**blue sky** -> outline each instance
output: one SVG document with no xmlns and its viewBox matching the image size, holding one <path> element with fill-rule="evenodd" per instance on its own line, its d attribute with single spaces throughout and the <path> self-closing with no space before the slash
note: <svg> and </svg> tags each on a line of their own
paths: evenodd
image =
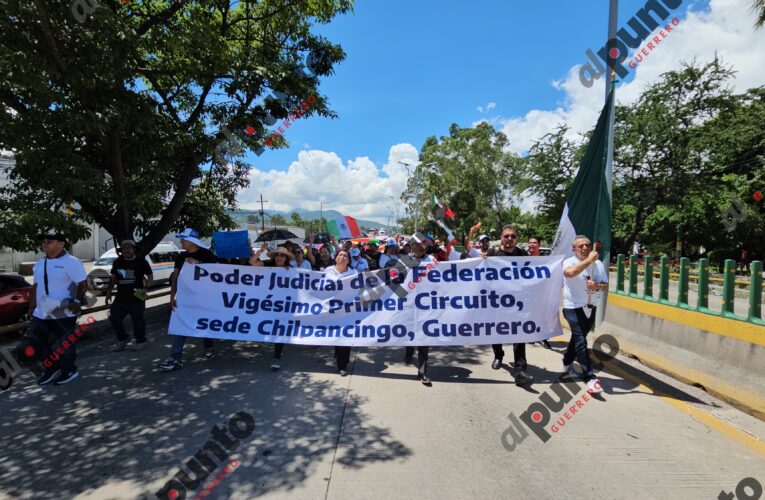
<svg viewBox="0 0 765 500">
<path fill-rule="evenodd" d="M 604 0 L 579 2 L 565 1 L 444 1 L 360 0 L 355 7 L 355 13 L 336 18 L 330 25 L 319 26 L 317 31 L 344 48 L 348 58 L 337 66 L 335 74 L 322 80 L 321 91 L 329 97 L 331 106 L 339 115 L 337 119 L 311 118 L 292 125 L 285 135 L 291 147 L 285 150 L 267 151 L 256 161 L 259 168 L 284 169 L 305 145 L 335 152 L 344 158 L 367 155 L 377 163 L 383 163 L 393 142 L 409 142 L 419 148 L 427 136 L 446 134 L 451 123 L 467 126 L 484 116 L 475 108 L 496 101 L 496 111 L 508 115 L 522 115 L 531 108 L 552 108 L 565 96 L 550 83 L 563 77 L 572 66 L 585 61 L 584 51 L 588 48 L 598 51 L 607 38 L 608 1 Z M 620 0 L 620 23 L 625 22 L 644 4 L 645 0 Z M 692 2 L 686 0 L 679 11 Z"/>
<path fill-rule="evenodd" d="M 356 2 L 355 11 L 314 29 L 345 49 L 347 59 L 335 67 L 335 74 L 321 79 L 320 89 L 339 118 L 333 119 L 314 117 L 297 120 L 284 134 L 290 145 L 289 149 L 265 151 L 260 157 L 250 153 L 246 159 L 252 166 L 251 187 L 242 191 L 238 199 L 242 208 L 253 208 L 260 192 L 270 201 L 268 208 L 282 210 L 294 208 L 317 209 L 321 201 L 348 215 L 385 221 L 390 208 L 379 202 L 389 196 L 398 197 L 406 184 L 406 174 L 397 163 L 400 159 L 413 163 L 426 137 L 446 135 L 452 122 L 467 128 L 484 118 L 508 135 L 512 150 L 521 153 L 533 142 L 562 123 L 569 124 L 573 135 L 589 130 L 595 123 L 604 99 L 603 78 L 587 89 L 578 81 L 578 65 L 586 63 L 586 48 L 597 52 L 607 40 L 608 1 L 514 0 L 435 1 L 363 0 Z M 716 53 L 738 71 L 736 85 L 745 88 L 765 84 L 765 30 L 754 31 L 749 0 L 686 0 L 672 13 L 682 24 L 621 83 L 616 98 L 621 103 L 633 102 L 663 72 L 678 68 L 682 60 L 710 61 Z M 645 0 L 620 0 L 619 26 L 623 25 L 645 4 Z"/>
</svg>

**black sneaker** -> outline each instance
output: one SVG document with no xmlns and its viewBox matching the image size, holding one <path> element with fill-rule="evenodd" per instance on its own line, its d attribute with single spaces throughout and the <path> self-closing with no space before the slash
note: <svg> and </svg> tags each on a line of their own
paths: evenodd
<svg viewBox="0 0 765 500">
<path fill-rule="evenodd" d="M 180 369 L 183 367 L 183 363 L 173 358 L 169 358 L 164 361 L 158 364 L 156 367 L 163 371 L 168 372 Z"/>
<path fill-rule="evenodd" d="M 502 364 L 502 359 L 498 358 L 495 358 L 491 365 L 492 369 L 497 370 L 498 370 L 501 368 Z"/>
<path fill-rule="evenodd" d="M 50 370 L 52 369 L 46 369 L 41 377 L 38 379 L 37 384 L 40 385 L 45 385 L 49 384 L 53 382 L 61 376 L 62 372 L 60 369 Z"/>
<path fill-rule="evenodd" d="M 76 369 L 69 372 L 63 373 L 61 375 L 55 382 L 54 385 L 61 385 L 66 384 L 72 381 L 78 377 L 78 372 Z"/>
<path fill-rule="evenodd" d="M 431 385 L 431 381 L 429 377 L 426 375 L 418 375 L 418 377 L 423 385 L 429 386 Z"/>
<path fill-rule="evenodd" d="M 530 385 L 534 382 L 534 378 L 530 375 L 524 370 L 519 370 L 514 374 L 515 380 L 515 384 L 520 386 L 523 385 Z"/>
</svg>

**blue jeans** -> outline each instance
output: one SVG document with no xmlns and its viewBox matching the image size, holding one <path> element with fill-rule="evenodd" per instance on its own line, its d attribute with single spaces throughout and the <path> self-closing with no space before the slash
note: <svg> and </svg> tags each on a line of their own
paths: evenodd
<svg viewBox="0 0 765 500">
<path fill-rule="evenodd" d="M 183 350 L 186 340 L 190 337 L 183 336 L 173 335 L 173 340 L 171 350 L 171 357 L 179 361 L 183 360 L 182 359 Z M 208 338 L 203 338 L 204 348 L 207 349 L 213 349 L 213 340 Z"/>
<path fill-rule="evenodd" d="M 50 360 L 51 364 L 50 370 L 60 369 L 66 373 L 76 370 L 76 343 L 67 338 L 75 332 L 77 317 L 70 317 L 58 319 L 50 319 L 44 320 L 33 316 L 30 323 L 29 332 L 32 347 L 38 352 L 40 361 Z"/>
<path fill-rule="evenodd" d="M 576 359 L 582 367 L 585 382 L 595 378 L 593 372 L 592 366 L 587 345 L 587 335 L 594 325 L 596 313 L 596 308 L 592 308 L 592 313 L 588 319 L 583 308 L 575 309 L 563 309 L 563 314 L 569 325 L 572 333 L 568 346 L 563 358 L 564 365 L 570 365 Z"/>
</svg>

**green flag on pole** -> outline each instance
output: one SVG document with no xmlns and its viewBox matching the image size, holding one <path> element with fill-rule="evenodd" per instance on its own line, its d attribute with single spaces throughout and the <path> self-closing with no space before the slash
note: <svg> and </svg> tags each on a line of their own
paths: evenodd
<svg viewBox="0 0 765 500">
<path fill-rule="evenodd" d="M 612 227 L 611 210 L 611 202 L 606 179 L 607 172 L 609 124 L 614 94 L 612 89 L 601 113 L 568 196 L 554 241 L 552 253 L 569 256 L 573 255 L 572 242 L 575 236 L 581 234 L 590 238 L 602 259 L 607 258 L 610 252 Z"/>
</svg>

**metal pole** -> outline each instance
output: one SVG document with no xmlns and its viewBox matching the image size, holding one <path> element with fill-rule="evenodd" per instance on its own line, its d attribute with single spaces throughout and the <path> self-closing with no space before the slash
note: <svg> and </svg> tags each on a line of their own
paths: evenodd
<svg viewBox="0 0 765 500">
<path fill-rule="evenodd" d="M 605 91 L 605 99 L 607 102 L 610 90 L 614 92 L 614 99 L 612 99 L 609 114 L 608 137 L 606 173 L 605 172 L 607 189 L 609 197 L 609 203 L 612 203 L 612 180 L 614 139 L 613 135 L 614 129 L 615 89 L 615 85 L 611 85 L 614 78 L 613 70 L 606 80 Z M 608 30 L 608 41 L 616 39 L 618 16 L 618 0 L 609 0 L 609 7 Z M 603 293 L 600 298 L 596 313 L 596 327 L 600 325 L 604 319 L 608 293 Z M 610 259 L 610 252 L 604 252 L 601 256 L 606 272 L 608 272 Z M 606 46 L 611 46 L 610 41 Z"/>
</svg>

